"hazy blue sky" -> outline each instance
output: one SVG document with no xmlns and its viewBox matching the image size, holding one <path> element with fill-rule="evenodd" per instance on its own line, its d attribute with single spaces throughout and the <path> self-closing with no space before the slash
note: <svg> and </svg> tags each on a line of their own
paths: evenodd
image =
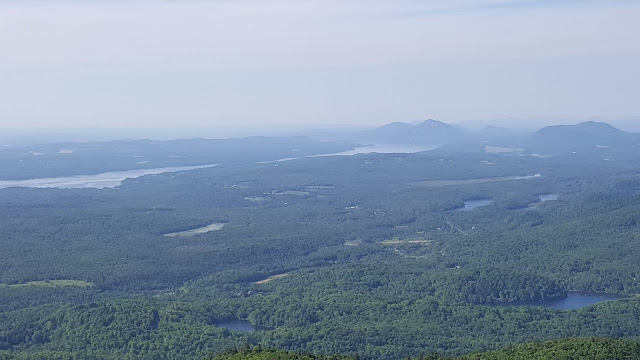
<svg viewBox="0 0 640 360">
<path fill-rule="evenodd" d="M 360 125 L 434 118 L 449 122 L 478 119 L 554 117 L 567 118 L 640 116 L 640 1 L 412 0 L 319 0 L 120 1 L 0 0 L 0 128 L 75 126 L 200 126 L 223 127 L 338 124 Z"/>
</svg>

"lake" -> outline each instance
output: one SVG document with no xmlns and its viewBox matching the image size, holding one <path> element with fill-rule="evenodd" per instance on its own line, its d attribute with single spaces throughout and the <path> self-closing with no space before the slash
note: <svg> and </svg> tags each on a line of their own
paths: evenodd
<svg viewBox="0 0 640 360">
<path fill-rule="evenodd" d="M 464 201 L 464 206 L 462 207 L 451 210 L 452 211 L 471 211 L 479 207 L 487 206 L 493 203 L 493 199 L 491 198 L 486 198 L 484 199 L 468 200 Z"/>
<path fill-rule="evenodd" d="M 79 175 L 63 177 L 46 178 L 42 178 L 22 180 L 0 180 L 0 189 L 11 187 L 50 188 L 74 189 L 85 188 L 94 188 L 98 189 L 118 187 L 126 178 L 137 178 L 142 176 L 159 174 L 163 173 L 185 171 L 213 167 L 217 165 L 212 164 L 208 165 L 158 168 L 108 172 L 92 175 Z"/>
<path fill-rule="evenodd" d="M 270 328 L 262 326 L 256 326 L 247 320 L 235 319 L 230 319 L 232 320 L 227 320 L 214 324 L 217 327 L 226 329 L 232 331 L 247 332 L 251 333 L 256 331 L 269 330 Z"/>
<path fill-rule="evenodd" d="M 491 306 L 502 307 L 533 306 L 552 308 L 562 310 L 566 310 L 577 309 L 589 306 L 606 301 L 624 298 L 624 296 L 616 295 L 612 294 L 596 293 L 569 292 L 566 298 L 543 300 L 544 301 L 525 302 L 521 302 L 491 305 Z"/>
<path fill-rule="evenodd" d="M 120 186 L 125 179 L 171 172 L 175 172 L 206 168 L 217 166 L 217 164 L 210 164 L 210 165 L 170 167 L 107 172 L 93 175 L 78 175 L 61 177 L 41 178 L 22 180 L 0 180 L 0 189 L 12 187 L 47 188 L 75 189 L 88 188 L 102 189 Z M 341 155 L 345 156 L 370 153 L 412 153 L 434 149 L 436 147 L 400 147 L 378 146 L 365 146 L 356 149 L 338 153 L 314 155 L 308 156 L 306 158 L 312 157 L 335 156 Z M 299 159 L 302 157 L 294 157 L 270 161 L 258 162 L 261 163 L 273 163 Z"/>
<path fill-rule="evenodd" d="M 541 204 L 550 201 L 554 201 L 558 200 L 559 196 L 555 194 L 540 194 L 542 195 L 538 195 L 539 202 L 529 203 L 526 207 L 522 207 L 513 209 L 512 210 L 518 211 L 522 211 L 533 210 L 537 208 L 539 204 Z"/>
<path fill-rule="evenodd" d="M 414 153 L 433 150 L 438 147 L 436 146 L 404 147 L 400 146 L 392 146 L 374 145 L 369 146 L 365 146 L 342 152 L 328 154 L 312 155 L 307 157 L 341 156 L 349 156 L 361 154 L 379 153 L 381 154 L 404 153 Z"/>
<path fill-rule="evenodd" d="M 385 154 L 407 154 L 434 150 L 437 146 L 408 147 L 396 146 L 391 146 L 371 145 L 369 146 L 364 146 L 342 152 L 310 155 L 302 157 L 292 157 L 275 160 L 256 162 L 261 164 L 274 163 L 295 160 L 306 158 L 311 158 L 335 156 L 350 156 L 362 154 L 370 154 L 374 153 Z"/>
</svg>

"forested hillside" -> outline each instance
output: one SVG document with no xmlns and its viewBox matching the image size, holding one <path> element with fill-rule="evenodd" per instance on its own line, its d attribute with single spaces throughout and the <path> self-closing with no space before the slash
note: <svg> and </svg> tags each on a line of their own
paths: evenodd
<svg viewBox="0 0 640 360">
<path fill-rule="evenodd" d="M 541 343 L 531 343 L 495 352 L 481 353 L 458 357 L 446 357 L 433 354 L 418 358 L 422 360 L 537 360 L 541 359 L 552 360 L 581 360 L 640 359 L 640 342 L 636 341 L 594 338 L 596 339 L 574 339 L 560 340 Z M 298 354 L 278 350 L 254 348 L 255 349 L 238 350 L 217 356 L 212 360 L 272 360 L 276 359 L 285 360 L 327 360 L 356 359 L 330 356 L 321 356 Z"/>
<path fill-rule="evenodd" d="M 0 360 L 640 360 L 640 40 L 640 0 L 398 0 L 0 0 Z"/>
<path fill-rule="evenodd" d="M 432 352 L 452 357 L 530 342 L 579 337 L 640 338 L 640 263 L 640 184 L 637 154 L 607 149 L 607 160 L 589 153 L 545 158 L 497 153 L 460 153 L 441 150 L 415 154 L 378 154 L 317 158 L 258 164 L 237 164 L 130 179 L 114 189 L 45 189 L 9 188 L 0 190 L 0 346 L 3 355 L 33 359 L 62 354 L 59 358 L 134 359 L 201 358 L 250 345 L 320 354 L 387 359 L 423 356 Z M 559 308 L 549 304 L 582 296 L 614 300 Z M 226 321 L 241 321 L 243 331 L 224 328 Z"/>
</svg>

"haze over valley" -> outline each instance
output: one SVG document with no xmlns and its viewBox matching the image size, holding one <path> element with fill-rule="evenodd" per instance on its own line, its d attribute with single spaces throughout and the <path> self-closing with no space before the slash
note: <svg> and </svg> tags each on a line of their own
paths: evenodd
<svg viewBox="0 0 640 360">
<path fill-rule="evenodd" d="M 640 2 L 628 0 L 592 1 L 548 0 L 338 0 L 130 1 L 20 0 L 0 3 L 0 360 L 409 360 L 640 360 L 640 40 Z"/>
<path fill-rule="evenodd" d="M 575 337 L 635 338 L 640 336 L 637 267 L 637 226 L 640 134 L 622 131 L 602 121 L 549 126 L 528 132 L 493 126 L 472 130 L 432 119 L 416 123 L 397 122 L 370 129 L 325 131 L 321 135 L 240 138 L 48 143 L 0 149 L 3 171 L 0 175 L 2 270 L 0 274 L 0 355 L 10 358 L 50 358 L 56 354 L 86 358 L 204 358 L 249 345 L 312 353 L 392 359 L 435 353 L 456 356 L 529 342 L 562 339 L 571 347 Z M 610 346 L 636 346 L 631 341 Z M 130 329 L 114 338 L 110 333 Z"/>
</svg>

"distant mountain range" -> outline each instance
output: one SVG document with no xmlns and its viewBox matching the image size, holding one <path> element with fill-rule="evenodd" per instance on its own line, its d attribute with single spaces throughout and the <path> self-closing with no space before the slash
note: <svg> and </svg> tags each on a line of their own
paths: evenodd
<svg viewBox="0 0 640 360">
<path fill-rule="evenodd" d="M 344 138 L 349 140 L 367 144 L 406 146 L 437 146 L 455 143 L 462 143 L 476 141 L 484 141 L 508 138 L 515 138 L 523 136 L 524 132 L 496 126 L 487 126 L 479 130 L 470 130 L 460 126 L 448 124 L 440 121 L 430 119 L 416 124 L 410 124 L 399 122 L 394 122 L 383 126 L 368 130 L 350 133 Z"/>
<path fill-rule="evenodd" d="M 93 142 L 91 148 L 103 155 L 117 148 L 127 149 L 132 147 L 153 148 L 155 154 L 162 154 L 164 159 L 148 158 L 137 161 L 136 167 L 159 166 L 172 166 L 178 161 L 183 165 L 201 165 L 205 156 L 208 162 L 219 159 L 227 146 L 242 144 L 235 152 L 225 155 L 224 159 L 245 159 L 249 153 L 253 159 L 257 154 L 260 161 L 278 157 L 296 157 L 302 155 L 337 152 L 361 145 L 376 145 L 380 147 L 426 149 L 442 146 L 451 151 L 478 152 L 491 148 L 495 151 L 550 155 L 578 152 L 585 153 L 594 152 L 603 153 L 604 149 L 631 149 L 640 143 L 640 133 L 625 132 L 605 122 L 588 121 L 573 125 L 557 125 L 547 126 L 535 131 L 515 130 L 489 124 L 477 130 L 430 119 L 417 123 L 394 122 L 371 129 L 343 129 L 298 131 L 277 137 L 256 137 L 228 139 L 191 139 L 164 141 L 136 140 L 127 141 Z M 61 149 L 69 152 L 79 145 L 70 143 L 28 145 L 30 152 L 39 156 L 27 156 L 24 162 L 42 162 L 52 157 L 58 157 Z M 0 154 L 0 162 L 5 158 L 15 159 L 25 156 L 27 147 L 5 145 Z M 91 150 L 74 151 L 74 161 Z M 121 157 L 134 155 L 122 153 Z M 170 159 L 172 164 L 165 165 Z M 291 149 L 302 149 L 295 152 Z"/>
<path fill-rule="evenodd" d="M 635 134 L 628 133 L 618 129 L 611 125 L 603 122 L 588 121 L 574 125 L 558 125 L 545 127 L 539 130 L 532 135 L 531 140 L 534 143 L 543 143 L 556 142 L 574 145 L 587 146 L 605 145 L 610 146 L 631 141 L 638 136 Z"/>
<path fill-rule="evenodd" d="M 400 122 L 395 122 L 376 128 L 369 130 L 357 132 L 350 134 L 350 140 L 363 143 L 372 143 L 378 145 L 403 145 L 407 146 L 426 145 L 432 146 L 445 144 L 460 140 L 465 137 L 465 133 L 458 128 L 436 120 L 427 120 L 414 125 Z"/>
<path fill-rule="evenodd" d="M 607 123 L 592 121 L 583 122 L 575 125 L 560 125 L 548 126 L 532 133 L 525 133 L 497 126 L 487 126 L 479 130 L 469 130 L 459 126 L 447 124 L 436 120 L 428 120 L 415 124 L 395 122 L 373 129 L 343 134 L 343 139 L 365 144 L 404 146 L 436 146 L 447 145 L 448 148 L 462 150 L 483 149 L 488 146 L 512 148 L 534 153 L 556 154 L 579 151 L 597 151 L 598 149 L 628 147 L 640 142 L 640 134 L 630 133 L 625 132 Z"/>
</svg>

